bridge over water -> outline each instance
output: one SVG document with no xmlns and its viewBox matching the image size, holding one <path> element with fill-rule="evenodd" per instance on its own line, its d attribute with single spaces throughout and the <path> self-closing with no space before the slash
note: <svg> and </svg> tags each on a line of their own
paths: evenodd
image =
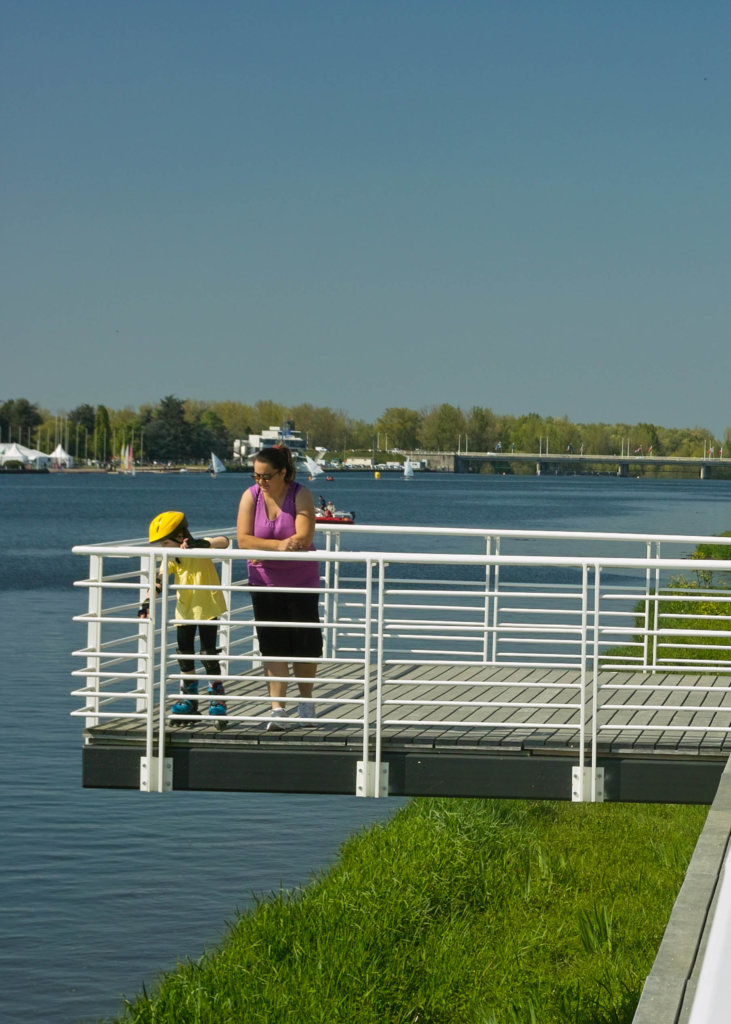
<svg viewBox="0 0 731 1024">
<path fill-rule="evenodd" d="M 427 452 L 412 453 L 413 458 L 424 461 L 429 469 L 459 473 L 479 472 L 483 466 L 489 465 L 499 472 L 501 468 L 523 463 L 533 466 L 537 475 L 573 472 L 598 472 L 614 474 L 622 477 L 631 476 L 638 470 L 644 470 L 651 467 L 680 469 L 703 479 L 709 478 L 720 469 L 731 470 L 731 458 L 707 457 L 668 457 L 645 455 L 600 455 L 538 452 L 540 453 L 501 452 Z"/>
</svg>

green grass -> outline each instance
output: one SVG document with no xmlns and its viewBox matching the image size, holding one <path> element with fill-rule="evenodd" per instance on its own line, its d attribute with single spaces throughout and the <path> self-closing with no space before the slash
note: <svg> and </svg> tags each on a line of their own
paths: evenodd
<svg viewBox="0 0 731 1024">
<path fill-rule="evenodd" d="M 414 800 L 391 821 L 347 842 L 336 867 L 301 892 L 276 894 L 236 921 L 220 949 L 165 976 L 151 996 L 145 992 L 127 1006 L 122 1020 L 136 1024 L 396 1024 L 630 1024 L 707 811 L 705 807 L 464 800 L 451 798 Z M 727 575 L 699 571 L 676 581 L 657 606 L 663 627 L 679 629 L 728 629 L 729 605 L 716 599 L 730 588 Z M 663 657 L 730 657 L 695 638 L 686 638 L 701 647 L 695 654 L 664 648 Z M 698 547 L 692 558 L 724 558 L 729 549 L 713 545 Z"/>
<path fill-rule="evenodd" d="M 629 1024 L 706 815 L 706 807 L 467 800 L 450 798 L 414 800 L 385 826 L 377 826 L 345 843 L 337 866 L 302 891 L 272 896 L 236 921 L 221 949 L 166 976 L 152 996 L 144 993 L 128 1006 L 123 1021 L 180 1024 L 274 1024 L 278 1022 L 373 1024 Z"/>
<path fill-rule="evenodd" d="M 701 569 L 675 577 L 661 594 L 650 613 L 653 627 L 662 631 L 678 631 L 648 637 L 648 662 L 652 663 L 654 644 L 658 645 L 658 662 L 676 664 L 682 669 L 685 662 L 702 661 L 725 662 L 731 661 L 730 638 L 703 635 L 715 631 L 731 631 L 731 573 Z M 637 634 L 630 645 L 614 647 L 602 654 L 601 663 L 603 667 L 610 667 L 623 659 L 630 661 L 636 657 L 642 645 L 642 636 Z M 700 544 L 691 555 L 690 560 L 731 559 L 731 548 L 720 544 Z M 644 603 L 640 601 L 635 610 L 637 614 L 636 624 L 639 629 L 643 624 Z M 730 530 L 719 536 L 731 536 Z"/>
</svg>

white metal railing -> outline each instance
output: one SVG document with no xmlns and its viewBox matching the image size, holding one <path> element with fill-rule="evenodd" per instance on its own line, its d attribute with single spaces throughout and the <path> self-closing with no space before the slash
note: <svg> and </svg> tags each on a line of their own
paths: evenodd
<svg viewBox="0 0 731 1024">
<path fill-rule="evenodd" d="M 549 727 L 562 732 L 578 751 L 577 799 L 597 799 L 596 748 L 613 730 L 612 713 L 637 711 L 629 730 L 650 735 L 660 730 L 708 733 L 729 731 L 731 644 L 731 538 L 613 534 L 347 526 L 326 528 L 324 550 L 293 557 L 321 562 L 324 651 L 318 662 L 318 722 L 361 730 L 363 795 L 381 795 L 382 740 L 395 730 L 416 727 L 495 730 Z M 87 626 L 86 646 L 73 653 L 84 662 L 74 674 L 83 683 L 72 693 L 84 702 L 75 712 L 89 728 L 103 726 L 124 731 L 144 728 L 141 789 L 168 789 L 164 751 L 181 677 L 176 660 L 174 606 L 178 590 L 164 570 L 176 549 L 150 547 L 141 541 L 75 547 L 74 552 L 89 558 L 89 576 L 76 584 L 87 591 L 87 610 L 75 618 Z M 257 650 L 246 575 L 246 553 L 233 548 L 187 551 L 186 557 L 215 558 L 229 609 L 220 621 L 219 655 L 229 726 L 258 723 L 268 707 L 265 662 Z M 729 560 L 697 561 L 686 558 L 700 542 L 729 545 Z M 137 609 L 162 565 L 162 601 L 151 603 L 149 619 L 137 619 Z M 692 691 L 714 697 L 701 716 L 672 698 Z M 660 699 L 664 710 L 678 710 L 677 725 L 654 723 Z M 547 669 L 539 682 L 508 670 Z M 643 702 L 627 703 L 642 672 Z M 267 560 L 292 560 L 292 554 L 267 553 Z M 483 671 L 491 667 L 506 669 L 499 677 Z M 192 716 L 175 716 L 175 721 L 201 721 Z M 683 674 L 709 678 L 708 686 Z M 213 677 L 197 674 L 203 686 Z"/>
</svg>

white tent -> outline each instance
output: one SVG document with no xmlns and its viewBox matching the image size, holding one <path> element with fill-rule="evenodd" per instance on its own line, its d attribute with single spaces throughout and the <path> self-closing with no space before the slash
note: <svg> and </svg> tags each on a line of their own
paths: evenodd
<svg viewBox="0 0 731 1024">
<path fill-rule="evenodd" d="M 15 464 L 36 468 L 47 468 L 49 464 L 50 460 L 49 456 L 35 449 L 31 449 L 19 444 L 16 441 L 11 443 L 0 444 L 0 465 Z"/>
<path fill-rule="evenodd" d="M 50 456 L 50 458 L 57 467 L 69 468 L 73 466 L 74 460 L 70 454 L 66 452 L 62 445 L 59 443 Z"/>
</svg>

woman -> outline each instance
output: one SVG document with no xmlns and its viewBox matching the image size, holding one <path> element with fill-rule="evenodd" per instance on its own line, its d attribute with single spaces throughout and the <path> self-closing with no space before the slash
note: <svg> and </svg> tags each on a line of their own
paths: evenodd
<svg viewBox="0 0 731 1024">
<path fill-rule="evenodd" d="M 314 561 L 278 561 L 253 559 L 248 562 L 248 578 L 250 586 L 295 588 L 290 593 L 257 591 L 251 594 L 254 616 L 257 622 L 282 622 L 281 626 L 256 625 L 260 651 L 264 657 L 278 659 L 265 662 L 265 672 L 268 678 L 272 709 L 267 729 L 282 731 L 286 714 L 282 699 L 286 696 L 290 662 L 303 699 L 298 705 L 298 715 L 303 724 L 312 726 L 316 707 L 311 701 L 317 664 L 299 659 L 321 657 L 323 646 L 321 628 L 285 625 L 294 622 L 319 622 L 319 564 Z M 314 551 L 315 509 L 311 491 L 295 482 L 295 469 L 291 453 L 285 445 L 263 448 L 254 457 L 254 485 L 244 492 L 240 503 L 237 522 L 237 540 L 240 548 L 267 551 Z M 313 588 L 301 593 L 295 592 L 300 588 Z"/>
</svg>

